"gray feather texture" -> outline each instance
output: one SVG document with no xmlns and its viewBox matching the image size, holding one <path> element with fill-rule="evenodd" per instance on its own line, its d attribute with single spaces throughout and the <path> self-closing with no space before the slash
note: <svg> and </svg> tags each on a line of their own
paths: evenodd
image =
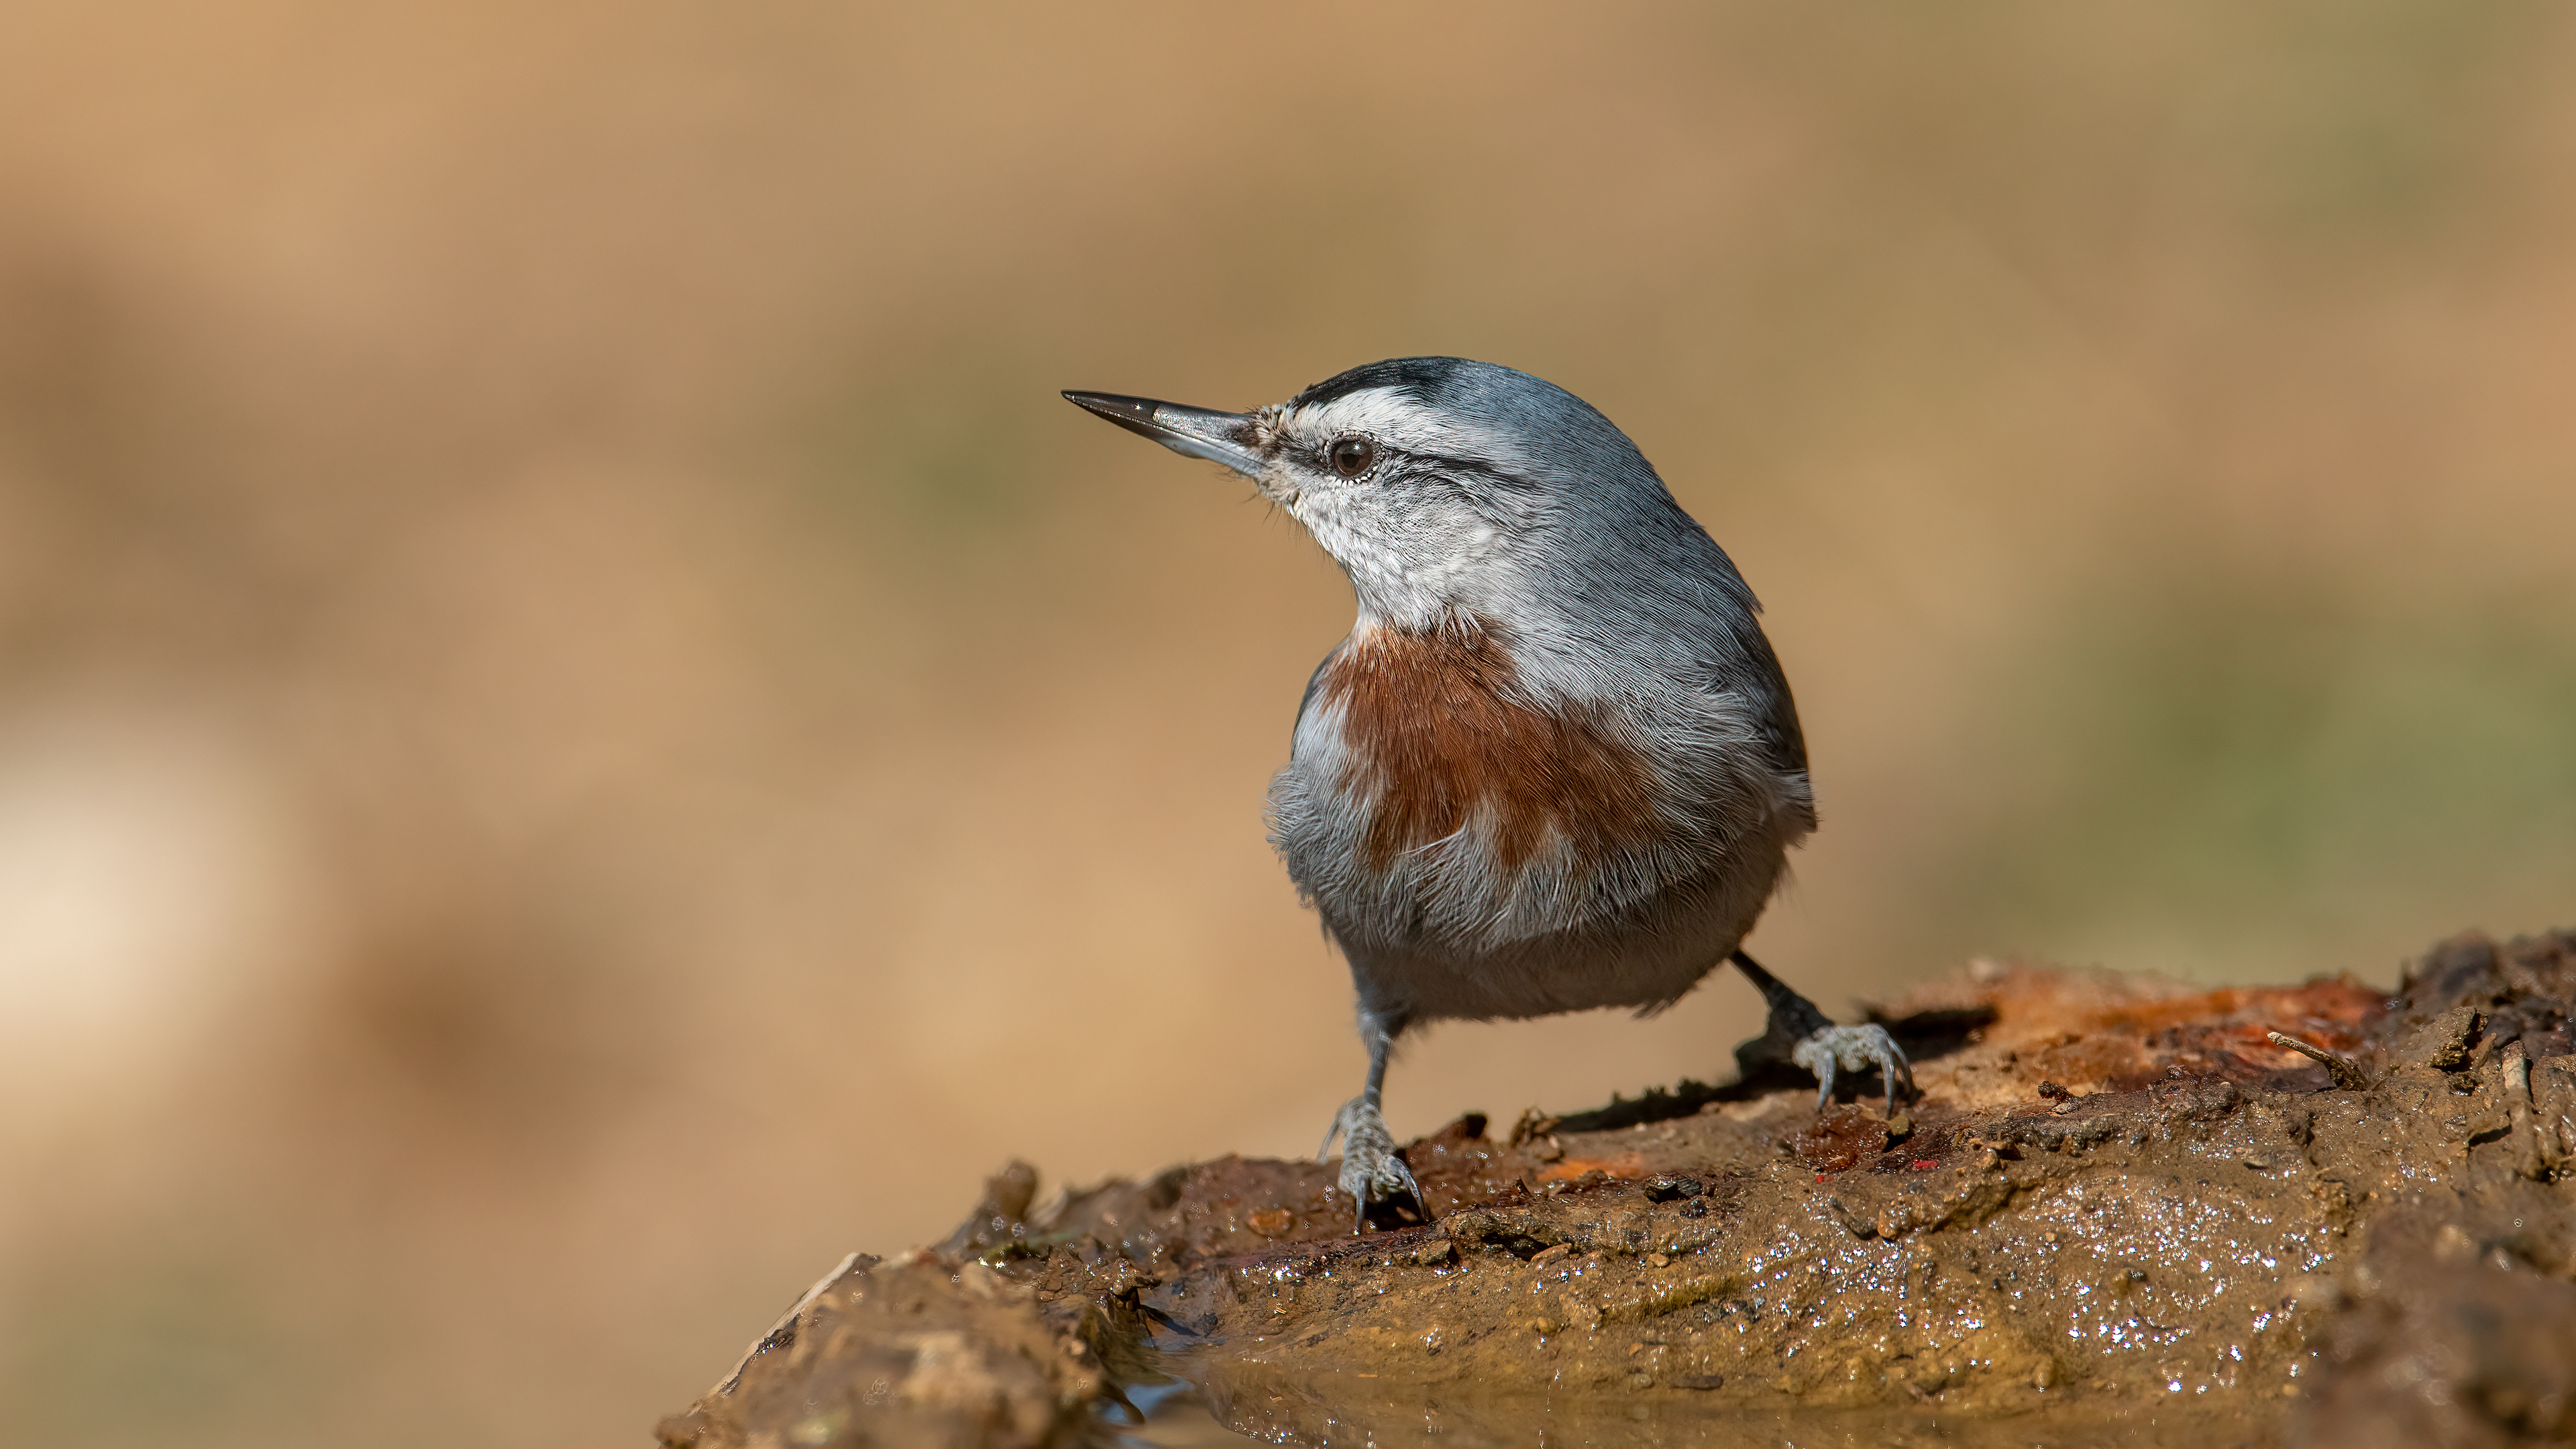
<svg viewBox="0 0 2576 1449">
<path fill-rule="evenodd" d="M 1389 360 L 1351 370 L 1277 405 L 1240 415 L 1109 393 L 1067 393 L 1068 399 L 1127 430 L 1241 473 L 1306 528 L 1351 580 L 1358 621 L 1311 679 L 1269 804 L 1272 837 L 1294 882 L 1350 963 L 1370 1062 L 1364 1090 L 1333 1119 L 1346 1148 L 1339 1180 L 1365 1227 L 1368 1204 L 1419 1191 L 1382 1118 L 1381 1090 L 1394 1041 L 1410 1028 L 1441 1019 L 1523 1018 L 1597 1007 L 1664 1008 L 1733 955 L 1770 1001 L 1773 1028 L 1829 1095 L 1836 1070 L 1880 1069 L 1891 1107 L 1910 1076 L 1894 1041 L 1880 1026 L 1838 1027 L 1738 950 L 1816 819 L 1796 709 L 1749 589 L 1723 550 L 1682 510 L 1634 444 L 1594 408 L 1551 383 L 1493 364 L 1438 357 Z"/>
<path fill-rule="evenodd" d="M 1662 1007 L 1678 997 L 1737 946 L 1781 877 L 1786 851 L 1814 827 L 1804 748 L 1788 686 L 1755 617 L 1759 605 L 1722 549 L 1682 510 L 1634 444 L 1595 409 L 1561 388 L 1508 368 L 1458 359 L 1423 358 L 1368 365 L 1255 414 L 1262 491 L 1302 523 L 1351 578 L 1359 624 L 1310 689 L 1271 799 L 1272 835 L 1297 885 L 1350 959 L 1365 1013 L 1391 1031 L 1441 1018 L 1523 1017 L 1597 1006 Z M 1489 828 L 1501 802 L 1479 801 L 1464 828 L 1376 865 L 1362 846 L 1382 801 L 1353 773 L 1345 707 L 1323 686 L 1339 658 L 1384 632 L 1467 627 L 1490 631 L 1509 660 L 1514 700 L 1535 711 L 1602 719 L 1643 762 L 1657 830 L 1611 852 L 1581 852 L 1561 829 L 1532 858 L 1507 866 Z M 1369 440 L 1376 462 L 1357 479 L 1337 475 L 1327 450 L 1350 436 Z"/>
</svg>

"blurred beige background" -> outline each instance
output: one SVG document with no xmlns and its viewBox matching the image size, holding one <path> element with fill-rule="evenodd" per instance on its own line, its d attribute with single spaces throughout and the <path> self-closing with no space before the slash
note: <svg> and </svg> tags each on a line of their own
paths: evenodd
<svg viewBox="0 0 2576 1449">
<path fill-rule="evenodd" d="M 1386 354 L 1464 352 L 1561 381 L 1624 425 L 1762 592 L 1810 729 L 1825 825 L 1754 946 L 1835 1011 L 1990 953 L 2259 980 L 2350 968 L 2380 980 L 2441 932 L 2576 924 L 2576 23 L 2556 5 L 2208 1 L 2140 7 L 1640 5 L 1573 22 L 1545 6 L 893 7 L 793 4 L 18 3 L 0 11 L 0 1391 L 12 1441 L 58 1445 L 639 1444 L 838 1254 L 938 1237 L 1010 1154 L 1078 1179 L 1224 1151 L 1306 1152 L 1359 1074 L 1344 980 L 1267 852 L 1258 810 L 1303 682 L 1350 616 L 1331 566 L 1239 484 L 1102 426 L 1055 399 L 1069 385 L 1245 407 Z M 1719 1071 L 1759 1017 L 1752 991 L 1724 976 L 1668 1016 L 1441 1030 L 1398 1066 L 1389 1105 L 1399 1131 Z"/>
</svg>

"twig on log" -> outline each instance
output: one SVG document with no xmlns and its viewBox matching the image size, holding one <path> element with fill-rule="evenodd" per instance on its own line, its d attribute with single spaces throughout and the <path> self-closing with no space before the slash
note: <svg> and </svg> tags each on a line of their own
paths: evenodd
<svg viewBox="0 0 2576 1449">
<path fill-rule="evenodd" d="M 2275 1045 L 2312 1058 L 2325 1066 L 2338 1086 L 2352 1090 L 2366 1090 L 2370 1084 L 2367 1074 L 2348 1057 L 2289 1035 L 2275 1031 L 2267 1033 L 2268 1039 Z"/>
</svg>

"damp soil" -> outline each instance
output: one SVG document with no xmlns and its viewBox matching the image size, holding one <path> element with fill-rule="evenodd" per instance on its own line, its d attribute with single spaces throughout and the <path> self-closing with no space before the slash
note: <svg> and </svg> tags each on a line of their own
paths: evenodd
<svg viewBox="0 0 2576 1449">
<path fill-rule="evenodd" d="M 1363 1233 L 1327 1165 L 1232 1156 L 1069 1192 L 1012 1163 L 945 1244 L 886 1262 L 857 1254 L 824 1276 L 716 1388 L 657 1428 L 664 1446 L 1184 1444 L 1366 1444 L 1433 1435 L 1463 1444 L 1913 1443 L 2475 1445 L 2576 1440 L 2576 932 L 2507 941 L 2465 935 L 2435 948 L 2391 991 L 2346 978 L 2217 991 L 2140 978 L 2033 968 L 1975 970 L 1875 1012 L 1913 1053 L 1921 1095 L 1890 1116 L 1870 1094 L 1817 1111 L 1812 1086 L 1755 1053 L 1730 1085 L 1686 1083 L 1581 1113 L 1464 1116 L 1404 1149 L 1424 1200 L 1374 1209 Z"/>
</svg>

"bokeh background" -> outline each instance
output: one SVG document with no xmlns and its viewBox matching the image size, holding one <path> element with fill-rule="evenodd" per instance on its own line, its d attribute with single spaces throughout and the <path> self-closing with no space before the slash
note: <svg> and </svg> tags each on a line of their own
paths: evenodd
<svg viewBox="0 0 2576 1449">
<path fill-rule="evenodd" d="M 1306 1152 L 1359 1074 L 1343 978 L 1267 852 L 1258 810 L 1303 682 L 1350 615 L 1330 564 L 1238 483 L 1107 428 L 1055 399 L 1069 385 L 1248 407 L 1378 356 L 1454 351 L 1563 382 L 1627 428 L 1761 591 L 1807 719 L 1825 824 L 1754 945 L 1837 1012 L 1987 954 L 2265 981 L 2347 969 L 2379 981 L 2440 933 L 2576 923 L 2576 72 L 2576 15 L 2538 0 L 2058 5 L 1193 6 L 19 0 L 0 11 L 0 1395 L 11 1441 L 57 1445 L 640 1445 L 838 1254 L 937 1238 L 1008 1155 L 1076 1180 L 1225 1151 Z M 1665 1017 L 1443 1029 L 1399 1065 L 1389 1105 L 1400 1132 L 1720 1071 L 1759 1007 L 1725 976 Z"/>
</svg>

